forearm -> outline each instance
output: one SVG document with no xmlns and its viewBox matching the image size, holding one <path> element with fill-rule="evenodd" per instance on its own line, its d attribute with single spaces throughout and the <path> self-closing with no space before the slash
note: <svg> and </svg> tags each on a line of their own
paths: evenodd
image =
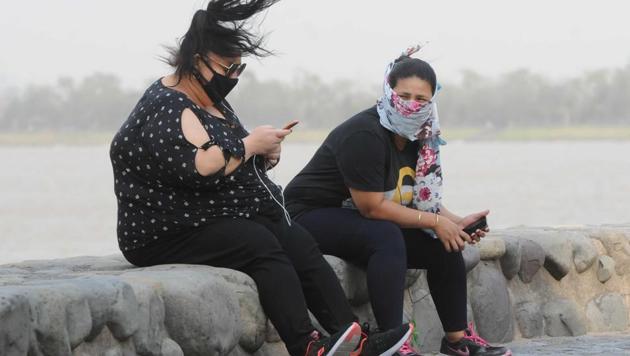
<svg viewBox="0 0 630 356">
<path fill-rule="evenodd" d="M 236 158 L 238 157 L 231 156 L 226 166 L 225 170 L 225 174 L 228 175 L 234 172 L 240 165 L 248 160 L 256 154 L 253 145 L 249 139 L 246 137 L 242 140 L 245 148 L 245 156 L 241 158 Z"/>
<path fill-rule="evenodd" d="M 195 159 L 195 164 L 199 173 L 204 176 L 210 176 L 219 172 L 225 166 L 224 174 L 228 175 L 234 172 L 240 165 L 252 156 L 251 149 L 248 150 L 247 144 L 245 140 L 243 140 L 245 147 L 245 158 L 240 158 L 230 155 L 226 163 L 224 154 L 221 148 L 215 145 L 206 150 L 199 150 Z"/>
<path fill-rule="evenodd" d="M 440 210 L 440 215 L 441 215 L 447 218 L 453 222 L 457 224 L 459 224 L 463 218 L 455 214 L 449 210 L 443 205 L 441 205 Z"/>
<path fill-rule="evenodd" d="M 422 212 L 415 209 L 409 208 L 388 200 L 383 200 L 382 202 L 368 211 L 362 212 L 363 215 L 372 219 L 385 220 L 393 222 L 403 228 L 434 228 L 436 225 L 439 218 L 436 214 L 426 212 Z"/>
</svg>

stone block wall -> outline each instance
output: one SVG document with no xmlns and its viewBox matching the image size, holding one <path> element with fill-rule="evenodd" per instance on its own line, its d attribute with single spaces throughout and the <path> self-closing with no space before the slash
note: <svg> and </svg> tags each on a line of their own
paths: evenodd
<svg viewBox="0 0 630 356">
<path fill-rule="evenodd" d="M 248 276 L 231 270 L 193 265 L 167 265 L 148 268 L 134 268 L 119 255 L 100 257 L 79 257 L 59 260 L 31 261 L 0 266 L 0 355 L 160 355 L 167 356 L 190 355 L 285 355 L 286 351 L 273 327 L 266 318 L 259 303 L 255 285 Z M 520 227 L 495 231 L 477 246 L 467 246 L 464 253 L 468 275 L 468 314 L 481 336 L 493 342 L 508 342 L 515 339 L 545 336 L 576 336 L 591 332 L 630 331 L 630 225 L 618 226 L 540 228 Z M 425 271 L 409 270 L 407 278 L 404 319 L 416 322 L 417 330 L 414 340 L 423 351 L 436 351 L 443 333 L 426 282 Z M 337 274 L 350 302 L 361 321 L 375 325 L 369 302 L 364 271 L 336 258 L 326 257 Z"/>
</svg>

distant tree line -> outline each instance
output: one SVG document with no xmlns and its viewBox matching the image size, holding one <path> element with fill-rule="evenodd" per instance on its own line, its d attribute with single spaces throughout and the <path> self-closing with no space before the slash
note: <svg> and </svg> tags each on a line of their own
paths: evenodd
<svg viewBox="0 0 630 356">
<path fill-rule="evenodd" d="M 516 127 L 586 125 L 630 125 L 630 64 L 622 68 L 587 72 L 582 76 L 561 81 L 553 81 L 527 70 L 519 70 L 507 73 L 495 79 L 482 76 L 472 71 L 464 71 L 460 83 L 443 83 L 444 90 L 437 96 L 443 125 L 450 127 L 491 127 L 495 128 Z M 55 85 L 31 85 L 20 90 L 0 92 L 0 130 L 5 132 L 32 131 L 114 131 L 120 126 L 142 94 L 139 90 L 124 89 L 119 78 L 111 74 L 96 73 L 78 82 L 68 78 L 60 78 Z M 246 73 L 229 99 L 248 128 L 263 124 L 281 125 L 291 119 L 300 119 L 304 128 L 329 129 L 357 112 L 374 104 L 381 91 L 379 82 L 369 86 L 362 86 L 350 80 L 324 81 L 316 75 L 303 73 L 290 82 L 257 79 L 254 75 Z"/>
</svg>

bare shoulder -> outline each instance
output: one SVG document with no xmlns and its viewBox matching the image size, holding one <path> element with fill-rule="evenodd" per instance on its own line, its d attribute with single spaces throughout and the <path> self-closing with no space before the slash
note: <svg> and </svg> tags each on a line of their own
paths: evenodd
<svg viewBox="0 0 630 356">
<path fill-rule="evenodd" d="M 182 132 L 186 140 L 198 147 L 209 141 L 210 137 L 202 125 L 199 119 L 191 109 L 187 108 L 183 110 L 181 117 Z"/>
</svg>

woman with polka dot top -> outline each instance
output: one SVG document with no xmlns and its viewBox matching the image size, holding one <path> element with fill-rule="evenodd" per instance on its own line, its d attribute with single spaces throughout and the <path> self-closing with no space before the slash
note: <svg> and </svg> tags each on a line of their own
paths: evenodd
<svg viewBox="0 0 630 356">
<path fill-rule="evenodd" d="M 278 0 L 253 0 L 247 1 L 213 0 L 206 9 L 197 11 L 188 30 L 177 48 L 172 49 L 169 62 L 175 69 L 174 73 L 155 81 L 146 91 L 113 139 L 110 150 L 118 208 L 117 236 L 120 248 L 127 260 L 137 266 L 177 263 L 198 264 L 235 269 L 251 276 L 257 285 L 262 307 L 278 331 L 291 355 L 328 355 L 338 350 L 360 336 L 360 329 L 335 275 L 308 232 L 291 220 L 282 206 L 282 191 L 267 177 L 266 170 L 276 165 L 280 157 L 281 143 L 292 130 L 261 126 L 247 131 L 225 98 L 236 83 L 245 66 L 240 59 L 246 55 L 263 56 L 270 53 L 260 46 L 261 41 L 243 29 L 242 22 Z M 307 307 L 331 336 L 322 338 L 309 319 Z"/>
</svg>

